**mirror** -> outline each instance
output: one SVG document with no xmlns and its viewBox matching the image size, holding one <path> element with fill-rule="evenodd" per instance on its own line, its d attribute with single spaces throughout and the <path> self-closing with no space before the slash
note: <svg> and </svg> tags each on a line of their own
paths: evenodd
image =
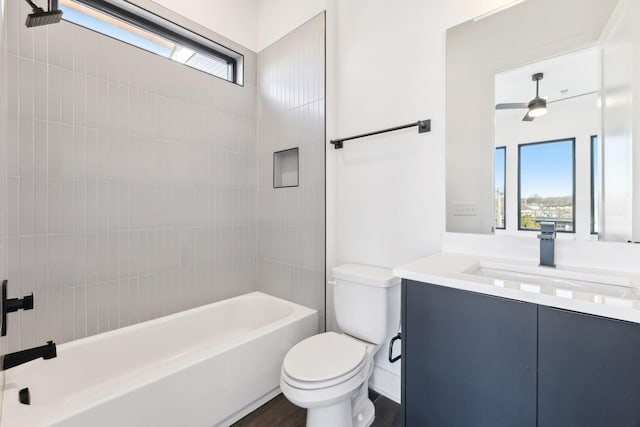
<svg viewBox="0 0 640 427">
<path fill-rule="evenodd" d="M 556 220 L 560 230 L 577 239 L 600 239 L 616 241 L 640 240 L 640 167 L 633 167 L 640 158 L 640 143 L 633 145 L 633 135 L 640 135 L 640 32 L 636 24 L 640 15 L 640 4 L 635 0 L 526 0 L 500 12 L 483 16 L 447 30 L 446 129 L 446 217 L 448 232 L 495 233 L 535 236 L 539 219 Z M 546 104 L 546 114 L 535 118 L 525 117 L 539 112 L 535 102 Z"/>
</svg>

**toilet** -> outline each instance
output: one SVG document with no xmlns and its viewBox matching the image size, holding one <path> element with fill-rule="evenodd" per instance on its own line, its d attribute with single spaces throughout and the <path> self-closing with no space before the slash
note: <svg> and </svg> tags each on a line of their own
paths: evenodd
<svg viewBox="0 0 640 427">
<path fill-rule="evenodd" d="M 280 386 L 285 397 L 294 404 L 307 410 L 307 427 L 367 427 L 373 422 L 375 413 L 373 404 L 368 397 L 368 381 L 373 371 L 375 354 L 398 330 L 400 319 L 400 279 L 393 276 L 390 269 L 356 264 L 345 264 L 332 269 L 334 306 L 337 324 L 344 333 L 328 332 L 309 337 L 292 347 L 286 355 L 282 365 Z"/>
</svg>

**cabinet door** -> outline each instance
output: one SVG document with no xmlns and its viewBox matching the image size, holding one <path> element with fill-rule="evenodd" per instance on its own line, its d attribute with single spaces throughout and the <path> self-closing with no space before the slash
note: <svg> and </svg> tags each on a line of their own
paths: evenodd
<svg viewBox="0 0 640 427">
<path fill-rule="evenodd" d="M 535 305 L 438 286 L 405 280 L 403 284 L 403 379 L 402 396 L 404 425 L 410 427 L 510 427 L 536 426 L 536 342 L 537 310 Z"/>
<path fill-rule="evenodd" d="M 540 306 L 539 311 L 539 350 L 538 397 L 539 411 L 538 426 L 543 427 L 640 427 L 640 325 L 632 323 Z"/>
</svg>

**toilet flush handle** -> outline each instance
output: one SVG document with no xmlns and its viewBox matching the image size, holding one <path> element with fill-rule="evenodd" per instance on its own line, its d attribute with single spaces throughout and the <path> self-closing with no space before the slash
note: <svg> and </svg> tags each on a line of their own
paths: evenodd
<svg viewBox="0 0 640 427">
<path fill-rule="evenodd" d="M 335 286 L 336 285 L 336 281 L 334 280 L 331 280 L 327 281 L 328 284 L 332 286 Z"/>
</svg>

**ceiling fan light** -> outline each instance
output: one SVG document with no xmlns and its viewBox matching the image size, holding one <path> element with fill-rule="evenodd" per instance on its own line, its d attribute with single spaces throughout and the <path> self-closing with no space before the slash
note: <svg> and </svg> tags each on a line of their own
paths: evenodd
<svg viewBox="0 0 640 427">
<path fill-rule="evenodd" d="M 528 104 L 529 110 L 528 115 L 531 117 L 538 117 L 543 115 L 547 113 L 547 103 L 545 99 L 541 98 L 537 98 L 532 101 Z"/>
<path fill-rule="evenodd" d="M 529 110 L 529 116 L 534 117 L 539 117 L 544 115 L 548 112 L 546 106 L 538 106 Z"/>
</svg>

